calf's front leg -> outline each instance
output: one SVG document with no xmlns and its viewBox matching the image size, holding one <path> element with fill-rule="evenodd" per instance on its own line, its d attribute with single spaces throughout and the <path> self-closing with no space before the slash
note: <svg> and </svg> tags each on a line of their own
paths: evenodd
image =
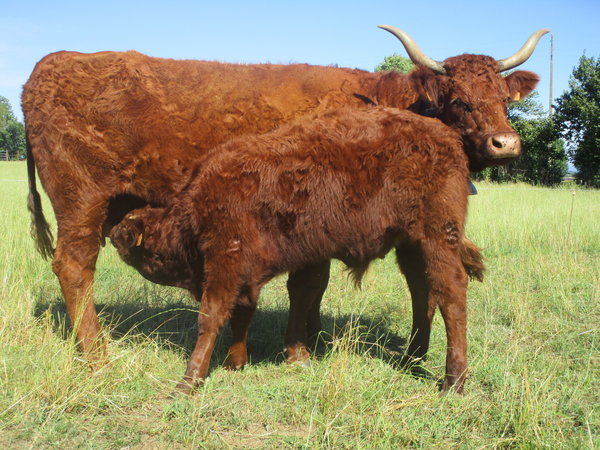
<svg viewBox="0 0 600 450">
<path fill-rule="evenodd" d="M 221 328 L 229 317 L 235 304 L 236 298 L 236 294 L 234 290 L 228 289 L 222 285 L 213 286 L 212 283 L 206 282 L 202 295 L 198 319 L 198 334 L 197 341 L 190 357 L 185 373 L 181 382 L 177 385 L 177 389 L 185 393 L 189 393 L 192 389 L 200 384 L 207 376 L 216 338 Z"/>
<path fill-rule="evenodd" d="M 432 242 L 423 243 L 427 278 L 430 286 L 428 304 L 435 304 L 439 305 L 445 324 L 447 339 L 446 370 L 442 390 L 447 390 L 454 388 L 457 392 L 462 393 L 467 373 L 467 329 L 466 306 L 466 294 L 468 282 L 468 278 L 457 250 L 445 245 L 436 245 Z"/>
</svg>

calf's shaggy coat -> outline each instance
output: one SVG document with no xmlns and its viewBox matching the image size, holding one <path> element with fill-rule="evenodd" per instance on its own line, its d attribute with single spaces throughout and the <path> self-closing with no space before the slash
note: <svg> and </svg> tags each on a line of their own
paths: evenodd
<svg viewBox="0 0 600 450">
<path fill-rule="evenodd" d="M 122 257 L 150 279 L 190 289 L 200 300 L 197 341 L 180 387 L 185 391 L 207 375 L 214 342 L 220 328 L 229 318 L 234 341 L 226 364 L 236 368 L 246 363 L 246 333 L 261 287 L 278 273 L 291 272 L 335 258 L 344 262 L 359 280 L 371 261 L 395 248 L 400 267 L 410 282 L 413 304 L 426 319 L 416 324 L 429 330 L 434 311 L 438 305 L 445 320 L 448 347 L 444 388 L 462 389 L 466 371 L 466 299 L 467 275 L 461 257 L 468 191 L 468 163 L 459 134 L 438 121 L 390 108 L 341 109 L 316 118 L 308 118 L 264 135 L 237 138 L 210 151 L 193 170 L 189 180 L 170 206 L 163 208 L 147 207 L 135 210 L 111 230 L 111 238 Z"/>
</svg>

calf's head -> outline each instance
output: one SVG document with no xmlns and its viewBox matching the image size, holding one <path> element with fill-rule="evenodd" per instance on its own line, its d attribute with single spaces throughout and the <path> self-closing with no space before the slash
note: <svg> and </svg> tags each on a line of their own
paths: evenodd
<svg viewBox="0 0 600 450">
<path fill-rule="evenodd" d="M 509 123 L 507 117 L 507 107 L 510 102 L 517 101 L 530 93 L 538 83 L 539 77 L 534 73 L 526 71 L 516 71 L 504 77 L 500 73 L 514 68 L 527 60 L 531 55 L 540 38 L 550 30 L 544 29 L 534 32 L 520 50 L 511 57 L 498 61 L 490 56 L 465 54 L 449 58 L 442 62 L 435 61 L 425 55 L 404 31 L 383 24 L 382 28 L 392 33 L 402 42 L 413 62 L 417 65 L 417 69 L 410 74 L 419 97 L 413 108 L 417 112 L 435 116 L 461 133 L 469 160 L 471 170 L 478 171 L 490 166 L 507 164 L 521 155 L 521 144 L 518 136 Z"/>
<path fill-rule="evenodd" d="M 147 207 L 136 209 L 127 214 L 120 222 L 113 226 L 110 232 L 110 239 L 121 257 L 127 262 L 135 266 L 140 264 L 142 258 L 146 259 L 151 251 L 160 251 L 154 248 L 164 243 L 161 240 L 161 218 L 165 208 L 155 208 L 148 206 Z"/>
<path fill-rule="evenodd" d="M 131 213 L 126 215 L 121 222 L 117 224 L 111 229 L 110 236 L 111 241 L 121 256 L 124 257 L 130 254 L 133 249 L 141 246 L 143 240 L 144 222 L 140 215 L 143 210 L 135 210 Z"/>
</svg>

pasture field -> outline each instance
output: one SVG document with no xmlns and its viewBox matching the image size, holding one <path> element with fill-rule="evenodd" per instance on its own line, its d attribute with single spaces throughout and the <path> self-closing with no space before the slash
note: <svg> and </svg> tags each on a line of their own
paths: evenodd
<svg viewBox="0 0 600 450">
<path fill-rule="evenodd" d="M 282 352 L 288 305 L 284 276 L 265 287 L 250 332 L 250 365 L 238 373 L 222 370 L 229 335 L 222 332 L 207 382 L 190 398 L 171 394 L 184 369 L 195 338 L 196 306 L 183 291 L 150 284 L 119 260 L 109 243 L 100 255 L 94 293 L 105 331 L 110 334 L 108 364 L 93 373 L 75 348 L 59 286 L 49 264 L 36 253 L 30 237 L 25 162 L 1 162 L 0 171 L 0 446 L 6 448 L 549 448 L 553 449 L 600 448 L 600 293 L 600 191 L 534 188 L 526 185 L 477 184 L 479 195 L 471 198 L 467 235 L 484 250 L 488 269 L 484 283 L 472 282 L 468 293 L 470 374 L 464 395 L 440 395 L 436 386 L 444 371 L 445 333 L 440 314 L 436 314 L 426 375 L 418 378 L 397 368 L 410 329 L 411 309 L 407 287 L 391 255 L 373 264 L 359 291 L 354 289 L 341 264 L 335 264 L 322 308 L 327 342 L 309 367 L 287 366 Z M 45 203 L 46 216 L 51 216 L 51 208 Z"/>
</svg>

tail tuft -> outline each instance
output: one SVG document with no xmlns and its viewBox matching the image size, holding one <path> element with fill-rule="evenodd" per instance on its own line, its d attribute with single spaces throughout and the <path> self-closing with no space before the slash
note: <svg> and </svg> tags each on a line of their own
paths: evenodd
<svg viewBox="0 0 600 450">
<path fill-rule="evenodd" d="M 484 280 L 484 271 L 486 270 L 480 250 L 475 244 L 465 237 L 464 236 L 459 250 L 462 263 L 470 279 L 475 279 L 481 282 Z"/>
<path fill-rule="evenodd" d="M 31 214 L 32 219 L 31 228 L 31 233 L 32 237 L 36 243 L 36 247 L 38 251 L 44 259 L 52 258 L 54 253 L 53 242 L 53 236 L 49 225 L 43 213 L 41 199 L 36 187 L 35 168 L 35 163 L 28 138 L 27 141 L 27 162 L 29 187 L 28 204 L 28 209 Z"/>
<path fill-rule="evenodd" d="M 348 276 L 352 279 L 355 287 L 356 288 L 360 289 L 362 285 L 362 279 L 368 268 L 370 264 L 367 262 L 357 266 L 349 267 L 349 272 Z"/>
</svg>

